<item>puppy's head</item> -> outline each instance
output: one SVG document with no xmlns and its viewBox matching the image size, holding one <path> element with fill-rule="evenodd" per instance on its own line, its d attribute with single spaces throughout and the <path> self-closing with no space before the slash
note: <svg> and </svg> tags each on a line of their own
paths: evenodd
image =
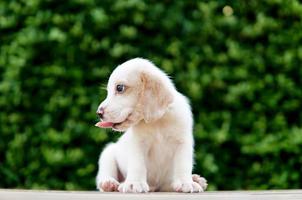
<svg viewBox="0 0 302 200">
<path fill-rule="evenodd" d="M 143 120 L 147 123 L 153 122 L 161 118 L 165 113 L 173 100 L 173 85 L 167 76 L 146 59 L 137 58 L 128 61 L 120 65 L 114 70 L 109 79 L 107 87 L 107 97 L 99 106 L 97 112 L 102 120 L 102 122 L 97 123 L 97 126 L 102 127 L 108 127 L 118 131 L 124 131 Z"/>
</svg>

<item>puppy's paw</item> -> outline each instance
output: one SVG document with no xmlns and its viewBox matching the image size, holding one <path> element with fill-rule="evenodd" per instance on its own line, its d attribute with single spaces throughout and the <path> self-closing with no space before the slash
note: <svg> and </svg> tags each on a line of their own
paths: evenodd
<svg viewBox="0 0 302 200">
<path fill-rule="evenodd" d="M 98 183 L 98 189 L 102 192 L 111 192 L 118 191 L 118 188 L 120 184 L 118 184 L 120 183 L 113 178 L 111 177 L 108 178 L 106 178 L 102 180 Z"/>
<path fill-rule="evenodd" d="M 203 191 L 205 191 L 207 187 L 208 186 L 207 181 L 204 177 L 201 177 L 201 176 L 197 174 L 193 174 L 192 177 L 193 182 L 199 183 L 198 184 L 202 187 Z"/>
<path fill-rule="evenodd" d="M 172 185 L 174 191 L 178 192 L 189 193 L 197 193 L 202 192 L 204 191 L 202 187 L 197 183 L 193 181 L 184 181 L 176 180 L 178 181 L 174 181 Z"/>
<path fill-rule="evenodd" d="M 124 183 L 120 184 L 119 188 L 118 186 L 118 191 L 125 193 L 144 193 L 149 191 L 149 187 L 147 183 L 146 182 L 130 181 L 125 181 Z"/>
</svg>

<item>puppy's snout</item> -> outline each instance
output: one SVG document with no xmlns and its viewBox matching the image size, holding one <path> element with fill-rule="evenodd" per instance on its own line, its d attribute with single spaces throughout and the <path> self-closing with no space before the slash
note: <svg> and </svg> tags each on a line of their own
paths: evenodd
<svg viewBox="0 0 302 200">
<path fill-rule="evenodd" d="M 97 114 L 102 120 L 104 113 L 104 109 L 105 108 L 101 107 L 97 110 Z"/>
</svg>

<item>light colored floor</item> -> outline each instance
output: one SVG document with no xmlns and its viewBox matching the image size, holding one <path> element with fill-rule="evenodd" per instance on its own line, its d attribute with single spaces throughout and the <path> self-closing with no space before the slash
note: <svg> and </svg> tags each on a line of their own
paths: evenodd
<svg viewBox="0 0 302 200">
<path fill-rule="evenodd" d="M 293 199 L 298 200 L 302 200 L 302 190 L 283 190 L 261 191 L 230 191 L 208 192 L 196 194 L 169 193 L 158 193 L 136 194 L 109 193 L 92 192 L 70 191 L 52 191 L 22 190 L 18 190 L 0 189 L 0 200 L 64 200 L 101 200 L 105 199 L 116 200 L 139 200 L 143 199 L 150 200 L 157 200 L 161 199 L 174 200 L 198 200 L 240 200 L 263 200 L 291 200 Z"/>
</svg>

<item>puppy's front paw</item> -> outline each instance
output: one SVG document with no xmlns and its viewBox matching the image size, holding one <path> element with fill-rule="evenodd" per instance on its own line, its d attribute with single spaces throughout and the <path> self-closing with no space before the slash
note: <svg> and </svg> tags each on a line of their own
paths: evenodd
<svg viewBox="0 0 302 200">
<path fill-rule="evenodd" d="M 118 188 L 119 191 L 125 193 L 144 193 L 149 191 L 149 187 L 147 183 L 146 182 L 130 181 L 125 181 L 124 183 L 120 184 L 120 186 Z"/>
<path fill-rule="evenodd" d="M 109 192 L 118 191 L 118 189 L 119 185 L 120 185 L 118 181 L 117 181 L 113 178 L 109 177 L 109 178 L 104 179 L 99 182 L 98 185 L 98 189 L 102 192 Z"/>
<path fill-rule="evenodd" d="M 202 187 L 197 183 L 193 181 L 184 181 L 176 180 L 178 181 L 174 181 L 174 184 L 173 182 L 172 186 L 174 190 L 174 191 L 178 192 L 191 193 L 197 193 L 202 192 L 204 191 Z"/>
<path fill-rule="evenodd" d="M 202 177 L 197 174 L 193 174 L 192 176 L 192 180 L 197 183 L 202 187 L 203 191 L 205 191 L 207 187 L 208 186 L 207 181 L 204 177 Z"/>
</svg>

